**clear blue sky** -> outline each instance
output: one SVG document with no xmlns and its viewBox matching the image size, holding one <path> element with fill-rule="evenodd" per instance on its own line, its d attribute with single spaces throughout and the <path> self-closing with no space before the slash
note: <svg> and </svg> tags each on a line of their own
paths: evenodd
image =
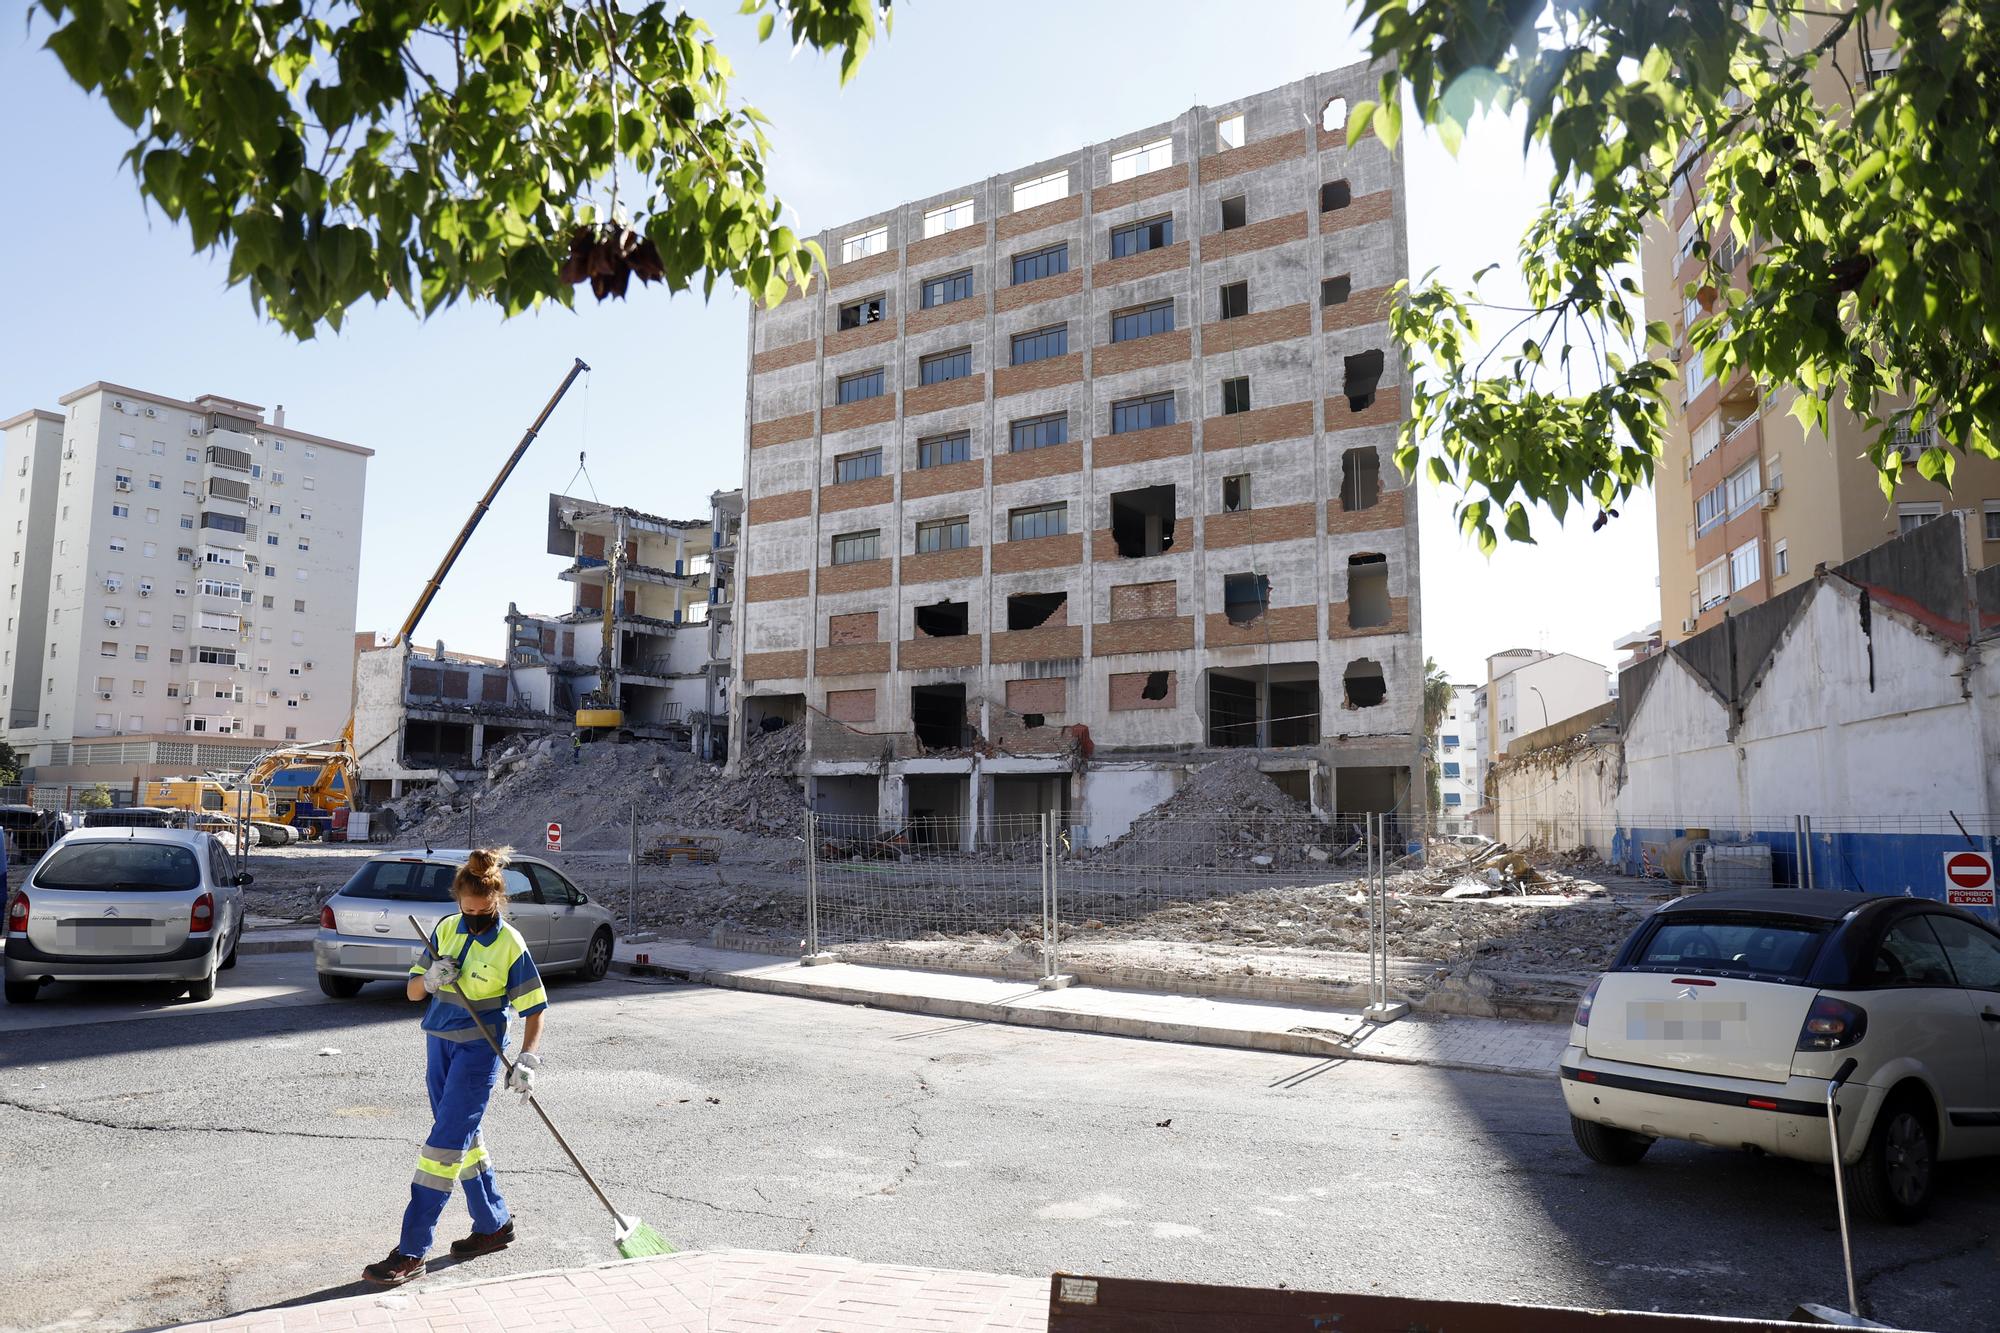
<svg viewBox="0 0 2000 1333">
<path fill-rule="evenodd" d="M 387 631 L 399 623 L 456 527 L 575 355 L 593 365 L 516 474 L 417 634 L 471 652 L 499 653 L 506 605 L 555 610 L 569 601 L 542 546 L 546 492 L 568 484 L 585 449 L 599 495 L 672 516 L 706 516 L 709 491 L 740 484 L 746 304 L 732 292 L 710 302 L 636 289 L 631 300 L 505 319 L 471 306 L 421 322 L 397 306 L 360 310 L 341 333 L 299 345 L 255 317 L 244 294 L 226 288 L 220 259 L 192 256 L 185 234 L 143 206 L 118 161 L 130 138 L 105 108 L 74 87 L 9 5 L 0 8 L 0 164 L 9 206 L 0 211 L 7 317 L 0 321 L 0 418 L 101 378 L 187 398 L 212 392 L 285 407 L 290 425 L 372 447 L 358 625 Z M 829 61 L 756 42 L 753 24 L 727 6 L 701 5 L 736 65 L 738 92 L 774 120 L 774 182 L 806 232 L 1174 116 L 1191 105 L 1243 96 L 1363 57 L 1340 6 L 1322 3 L 1152 3 L 1138 22 L 1128 5 L 1024 2 L 1005 6 L 899 4 L 895 36 L 872 51 L 844 92 Z M 1542 545 L 1481 557 L 1451 526 L 1448 497 L 1422 482 L 1424 641 L 1457 680 L 1483 679 L 1483 656 L 1510 646 L 1542 646 L 1612 662 L 1611 638 L 1658 618 L 1651 497 L 1601 534 L 1541 522 Z M 1421 137 L 1407 146 L 1413 270 L 1465 274 L 1512 251 L 1547 163 L 1522 164 L 1519 133 L 1501 124 L 1474 130 L 1456 161 Z"/>
</svg>

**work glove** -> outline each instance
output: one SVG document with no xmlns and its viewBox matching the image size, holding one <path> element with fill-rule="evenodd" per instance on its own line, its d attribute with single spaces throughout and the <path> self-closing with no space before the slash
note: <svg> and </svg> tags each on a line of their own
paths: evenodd
<svg viewBox="0 0 2000 1333">
<path fill-rule="evenodd" d="M 532 1094 L 536 1071 L 542 1064 L 541 1056 L 532 1052 L 524 1052 L 516 1060 L 508 1075 L 505 1086 L 507 1090 L 519 1093 L 524 1101 Z"/>
<path fill-rule="evenodd" d="M 448 958 L 437 958 L 423 974 L 423 984 L 428 993 L 435 994 L 456 981 L 460 974 L 457 964 Z"/>
</svg>

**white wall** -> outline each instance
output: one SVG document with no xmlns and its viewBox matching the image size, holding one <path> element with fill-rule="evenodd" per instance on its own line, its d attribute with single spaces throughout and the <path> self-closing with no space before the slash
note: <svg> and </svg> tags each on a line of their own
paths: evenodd
<svg viewBox="0 0 2000 1333">
<path fill-rule="evenodd" d="M 1100 846 L 1126 834 L 1134 821 L 1170 797 L 1178 789 L 1183 775 L 1178 768 L 1102 765 L 1090 768 L 1083 776 L 1083 807 L 1078 817 L 1088 826 L 1086 846 Z"/>
<path fill-rule="evenodd" d="M 1615 740 L 1546 759 L 1522 757 L 1499 763 L 1495 768 L 1496 812 L 1495 836 L 1515 848 L 1533 846 L 1557 852 L 1586 846 L 1608 860 L 1612 853 L 1617 817 L 1619 754 Z"/>
</svg>

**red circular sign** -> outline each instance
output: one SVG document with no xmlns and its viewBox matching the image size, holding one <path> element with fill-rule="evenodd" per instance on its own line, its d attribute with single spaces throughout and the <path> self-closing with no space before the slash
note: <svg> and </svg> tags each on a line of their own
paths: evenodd
<svg viewBox="0 0 2000 1333">
<path fill-rule="evenodd" d="M 1947 877 L 1956 885 L 1968 888 L 1981 887 L 1992 878 L 1992 869 L 1984 856 L 1978 853 L 1962 852 L 1951 857 L 1946 866 Z"/>
<path fill-rule="evenodd" d="M 547 833 L 549 837 L 559 837 L 561 832 L 561 827 L 560 823 L 554 822 L 550 822 L 547 827 Z"/>
</svg>

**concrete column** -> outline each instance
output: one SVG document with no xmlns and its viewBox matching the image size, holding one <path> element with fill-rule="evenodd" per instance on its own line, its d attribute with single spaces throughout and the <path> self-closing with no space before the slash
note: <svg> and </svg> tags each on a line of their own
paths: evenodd
<svg viewBox="0 0 2000 1333">
<path fill-rule="evenodd" d="M 904 775 L 898 772 L 885 772 L 880 775 L 878 786 L 878 823 L 882 831 L 888 832 L 902 827 L 907 819 L 907 798 Z"/>
<path fill-rule="evenodd" d="M 473 722 L 471 732 L 470 758 L 473 766 L 482 766 L 484 761 L 485 735 L 485 724 L 481 722 Z"/>
<path fill-rule="evenodd" d="M 404 781 L 400 778 L 390 779 L 390 800 L 400 799 L 404 792 Z"/>
<path fill-rule="evenodd" d="M 979 760 L 975 757 L 967 777 L 966 812 L 962 836 L 961 850 L 968 853 L 973 852 L 978 846 L 979 831 L 982 823 L 982 807 L 990 797 L 990 790 L 984 780 Z"/>
</svg>

